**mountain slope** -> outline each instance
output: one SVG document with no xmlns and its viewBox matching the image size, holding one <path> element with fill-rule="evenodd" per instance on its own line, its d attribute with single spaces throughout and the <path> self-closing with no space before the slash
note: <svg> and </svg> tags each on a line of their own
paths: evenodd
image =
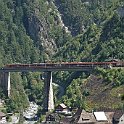
<svg viewBox="0 0 124 124">
<path fill-rule="evenodd" d="M 54 62 L 60 62 L 65 61 L 69 62 L 90 61 L 104 61 L 110 58 L 114 58 L 122 60 L 124 59 L 124 17 L 123 13 L 124 9 L 124 0 L 94 0 L 96 1 L 90 0 L 34 0 L 0 0 L 0 64 L 1 67 L 6 64 L 15 63 L 31 63 Z M 27 74 L 22 82 L 23 75 L 24 74 L 19 74 L 19 81 L 24 83 L 23 85 L 27 92 L 28 96 L 32 99 L 36 101 L 40 104 L 42 104 L 42 100 L 39 98 L 43 96 L 40 92 L 43 88 L 41 85 L 41 89 L 37 89 L 40 82 L 38 76 L 40 74 L 32 74 L 33 79 Z M 82 80 L 81 74 L 77 76 L 77 73 L 69 72 L 57 72 L 53 74 L 55 83 L 61 84 L 61 86 L 69 86 L 73 81 L 72 75 L 75 77 L 80 77 Z M 18 90 L 16 82 L 18 82 L 15 75 L 15 89 L 13 85 L 13 93 L 16 94 L 16 89 Z M 19 87 L 20 87 L 22 92 L 24 90 L 22 84 L 20 83 Z M 72 90 L 69 90 L 69 94 L 74 88 L 71 86 Z M 34 95 L 30 93 L 33 91 Z M 69 79 L 69 83 L 67 79 Z M 22 96 L 26 94 L 24 93 Z"/>
</svg>

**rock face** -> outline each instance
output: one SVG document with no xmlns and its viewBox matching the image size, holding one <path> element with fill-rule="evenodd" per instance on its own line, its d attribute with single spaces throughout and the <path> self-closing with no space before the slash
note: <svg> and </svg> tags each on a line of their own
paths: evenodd
<svg viewBox="0 0 124 124">
<path fill-rule="evenodd" d="M 50 60 L 54 54 L 55 54 L 57 50 L 57 45 L 55 44 L 60 42 L 58 41 L 56 41 L 56 37 L 59 37 L 55 34 L 54 36 L 54 30 L 56 33 L 55 29 L 57 30 L 58 28 L 67 34 L 69 34 L 70 36 L 71 33 L 64 23 L 62 19 L 62 16 L 58 10 L 57 6 L 55 5 L 54 1 L 50 0 L 46 1 L 47 2 L 43 2 L 41 1 L 37 0 L 31 4 L 33 4 L 33 9 L 31 8 L 29 13 L 26 15 L 24 20 L 27 20 L 24 23 L 26 30 L 28 34 L 34 42 L 35 46 L 40 50 L 41 53 L 42 51 L 44 55 L 45 54 L 47 60 Z"/>
<path fill-rule="evenodd" d="M 25 27 L 28 34 L 34 42 L 35 46 L 38 47 L 39 50 L 45 54 L 47 60 L 50 60 L 53 54 L 54 55 L 56 53 L 57 49 L 56 41 L 57 42 L 60 42 L 55 40 L 57 39 L 54 37 L 57 37 L 56 35 L 54 36 L 54 29 L 58 29 L 59 26 L 59 29 L 65 32 L 65 33 L 70 35 L 71 33 L 68 28 L 64 23 L 61 16 L 60 12 L 59 12 L 57 7 L 54 2 L 54 1 L 49 0 L 41 4 L 40 1 L 36 0 L 33 4 L 33 11 L 32 8 L 30 14 L 26 15 L 25 17 L 26 22 L 24 22 Z"/>
<path fill-rule="evenodd" d="M 60 27 L 64 29 L 63 30 L 67 33 L 71 34 L 71 32 L 68 28 L 64 23 L 62 19 L 62 17 L 57 7 L 53 1 L 51 2 L 54 7 L 56 11 L 56 20 Z"/>
<path fill-rule="evenodd" d="M 25 27 L 28 34 L 34 42 L 35 46 L 39 48 L 38 49 L 42 52 L 43 51 L 47 56 L 51 56 L 52 55 L 56 52 L 57 48 L 56 44 L 54 40 L 49 34 L 50 34 L 50 31 L 51 25 L 47 16 L 47 13 L 48 15 L 50 9 L 51 9 L 48 2 L 44 3 L 45 4 L 41 6 L 47 6 L 48 9 L 44 12 L 41 11 L 43 11 L 38 0 L 36 0 L 34 4 L 33 11 L 32 9 L 29 15 L 26 15 L 26 22 L 24 22 L 26 26 Z"/>
<path fill-rule="evenodd" d="M 45 19 L 43 18 L 41 19 L 40 17 L 39 19 L 37 15 L 32 15 L 29 19 L 28 17 L 28 22 L 29 26 L 28 27 L 29 34 L 31 37 L 35 42 L 36 46 L 40 48 L 40 49 L 44 51 L 49 55 L 54 54 L 57 48 L 56 49 L 56 45 L 53 39 L 49 37 L 48 32 L 49 34 L 49 28 L 50 28 Z"/>
<path fill-rule="evenodd" d="M 37 15 L 32 15 L 28 20 L 29 25 L 28 30 L 31 37 L 36 43 L 35 42 L 36 46 L 38 46 L 43 50 L 47 52 L 47 54 L 54 54 L 54 53 L 57 48 L 56 49 L 56 45 L 53 39 L 48 36 L 49 25 L 47 24 L 46 20 L 42 18 L 42 19 L 37 17 Z"/>
</svg>

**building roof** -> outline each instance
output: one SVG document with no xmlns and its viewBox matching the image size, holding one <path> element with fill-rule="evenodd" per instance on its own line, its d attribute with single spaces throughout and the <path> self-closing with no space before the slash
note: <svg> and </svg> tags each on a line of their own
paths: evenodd
<svg viewBox="0 0 124 124">
<path fill-rule="evenodd" d="M 100 111 L 102 112 L 94 112 L 94 115 L 97 121 L 107 121 L 107 118 L 104 112 Z"/>
<path fill-rule="evenodd" d="M 93 113 L 89 113 L 84 110 L 81 110 L 79 109 L 72 118 L 71 121 L 71 122 L 76 123 L 86 124 L 89 123 L 87 124 L 92 123 L 96 121 L 93 115 Z"/>
<path fill-rule="evenodd" d="M 104 112 L 102 111 L 89 113 L 84 110 L 78 109 L 77 111 L 71 118 L 67 119 L 63 119 L 62 122 L 66 124 L 71 124 L 69 123 L 78 124 L 112 124 L 112 119 L 114 114 L 113 110 L 109 112 L 108 113 L 108 109 L 107 112 Z M 119 123 L 122 124 L 124 123 Z M 122 118 L 123 120 L 123 117 Z"/>
<path fill-rule="evenodd" d="M 82 119 L 87 120 L 91 119 L 90 118 L 89 112 L 88 114 L 85 110 L 82 110 L 82 111 L 81 115 Z"/>
<path fill-rule="evenodd" d="M 62 117 L 60 122 L 63 124 L 70 124 L 70 120 L 72 120 L 70 118 Z"/>
<path fill-rule="evenodd" d="M 0 117 L 4 117 L 6 115 L 2 112 L 0 112 Z"/>
<path fill-rule="evenodd" d="M 114 112 L 105 112 L 105 114 L 109 123 L 112 123 Z"/>
<path fill-rule="evenodd" d="M 67 106 L 63 103 L 62 103 L 59 105 L 63 108 L 67 108 Z"/>
<path fill-rule="evenodd" d="M 80 109 L 77 110 L 77 111 L 73 116 L 70 121 L 73 122 L 79 120 L 79 118 L 81 114 L 82 110 Z"/>
</svg>

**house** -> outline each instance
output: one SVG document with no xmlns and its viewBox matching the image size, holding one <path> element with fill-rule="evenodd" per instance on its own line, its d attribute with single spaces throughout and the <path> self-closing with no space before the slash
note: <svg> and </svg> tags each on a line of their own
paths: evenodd
<svg viewBox="0 0 124 124">
<path fill-rule="evenodd" d="M 2 112 L 0 112 L 0 124 L 2 124 L 6 123 L 6 115 Z"/>
<path fill-rule="evenodd" d="M 46 115 L 46 119 L 47 123 L 49 121 L 53 121 L 51 122 L 55 121 L 55 117 L 51 114 L 50 113 L 47 117 Z"/>
<path fill-rule="evenodd" d="M 61 119 L 61 123 L 64 124 L 124 124 L 124 112 L 121 110 L 116 110 L 105 108 L 104 109 L 98 110 L 95 112 L 87 112 L 84 110 L 78 109 L 76 113 L 70 118 L 68 118 L 66 117 Z"/>
<path fill-rule="evenodd" d="M 63 103 L 62 103 L 58 105 L 55 110 L 56 110 L 56 112 L 62 113 L 66 113 L 68 111 L 67 106 Z"/>
<path fill-rule="evenodd" d="M 114 113 L 114 111 L 107 111 L 109 112 L 105 112 L 105 114 L 107 118 L 109 124 L 112 124 L 112 120 Z"/>
<path fill-rule="evenodd" d="M 89 113 L 84 110 L 78 109 L 78 110 L 72 118 L 71 117 L 70 123 L 75 124 L 95 124 L 96 121 L 94 115 L 91 113 Z"/>
<path fill-rule="evenodd" d="M 67 120 L 66 118 L 66 120 L 69 122 L 66 124 L 112 124 L 112 120 L 113 112 L 105 112 L 101 111 L 95 112 L 90 112 L 90 113 L 85 111 L 85 110 L 78 109 L 76 113 L 72 116 L 72 118 Z"/>
<path fill-rule="evenodd" d="M 124 112 L 121 110 L 116 110 L 113 116 L 113 124 L 124 124 Z"/>
<path fill-rule="evenodd" d="M 49 114 L 46 116 L 46 120 L 45 123 L 48 124 L 46 123 L 51 124 L 49 123 L 53 124 L 56 123 L 54 124 L 58 124 L 60 119 L 60 117 L 56 114 Z"/>
<path fill-rule="evenodd" d="M 103 107 L 96 110 L 97 111 L 104 111 L 108 121 L 108 123 L 112 124 L 113 117 L 115 110 L 110 108 L 105 108 Z"/>
</svg>

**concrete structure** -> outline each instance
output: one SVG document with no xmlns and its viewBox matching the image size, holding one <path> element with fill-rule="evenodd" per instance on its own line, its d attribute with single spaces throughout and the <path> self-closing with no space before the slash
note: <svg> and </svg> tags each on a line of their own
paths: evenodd
<svg viewBox="0 0 124 124">
<path fill-rule="evenodd" d="M 3 89 L 4 90 L 6 95 L 9 96 L 10 96 L 10 88 L 11 90 L 10 85 L 10 72 L 0 72 L 0 85 Z"/>
<path fill-rule="evenodd" d="M 50 71 L 46 72 L 45 71 L 45 75 L 44 79 L 45 77 L 44 88 L 44 107 L 45 111 L 50 111 L 54 110 L 54 101 L 53 94 L 52 81 L 52 72 Z"/>
</svg>

